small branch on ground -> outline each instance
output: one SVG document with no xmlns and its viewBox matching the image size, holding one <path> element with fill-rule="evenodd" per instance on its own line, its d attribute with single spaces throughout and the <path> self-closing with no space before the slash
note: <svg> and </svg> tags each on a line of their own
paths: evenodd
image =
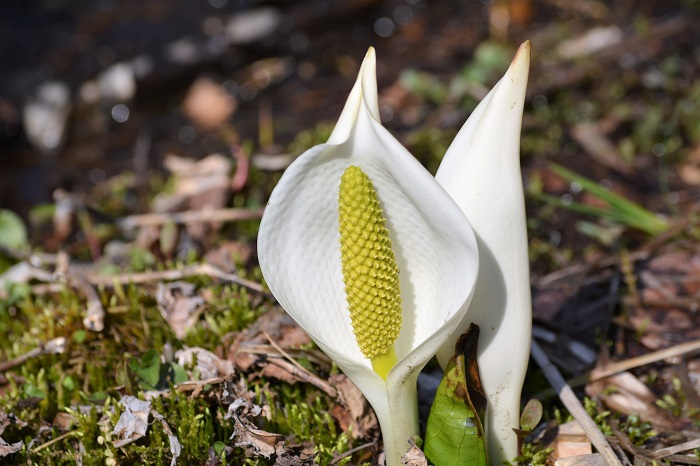
<svg viewBox="0 0 700 466">
<path fill-rule="evenodd" d="M 241 278 L 234 274 L 227 273 L 209 264 L 196 264 L 177 269 L 161 271 L 153 271 L 137 273 L 130 273 L 115 275 L 90 275 L 85 278 L 93 285 L 112 286 L 116 283 L 125 284 L 135 284 L 166 280 L 177 280 L 193 276 L 202 275 L 238 284 L 252 291 L 255 291 L 267 295 L 260 284 Z"/>
<path fill-rule="evenodd" d="M 263 209 L 252 209 L 233 208 L 229 209 L 210 209 L 169 213 L 157 213 L 133 215 L 122 218 L 116 221 L 117 226 L 123 229 L 129 229 L 137 227 L 160 225 L 168 223 L 182 224 L 193 223 L 204 223 L 227 222 L 246 220 L 259 219 L 262 217 Z"/>
<path fill-rule="evenodd" d="M 531 345 L 531 354 L 544 373 L 545 377 L 557 392 L 562 402 L 572 415 L 579 423 L 585 431 L 588 438 L 598 451 L 603 457 L 607 465 L 614 466 L 622 466 L 622 464 L 616 455 L 605 437 L 576 396 L 571 388 L 537 343 L 534 340 Z"/>
<path fill-rule="evenodd" d="M 65 337 L 57 337 L 44 344 L 39 344 L 39 346 L 23 354 L 12 360 L 0 362 L 0 372 L 4 372 L 22 364 L 32 358 L 38 357 L 47 354 L 59 354 L 65 352 L 65 344 L 66 340 Z"/>
<path fill-rule="evenodd" d="M 369 442 L 359 446 L 347 451 L 342 454 L 338 454 L 334 453 L 334 457 L 329 464 L 334 465 L 338 463 L 345 458 L 346 458 L 357 452 L 367 448 L 373 447 L 377 445 L 377 443 L 373 441 L 374 442 Z"/>
</svg>

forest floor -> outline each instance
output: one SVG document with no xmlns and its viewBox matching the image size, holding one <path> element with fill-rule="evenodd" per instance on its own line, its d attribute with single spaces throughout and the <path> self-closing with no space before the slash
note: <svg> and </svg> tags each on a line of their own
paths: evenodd
<svg viewBox="0 0 700 466">
<path fill-rule="evenodd" d="M 267 288 L 257 263 L 256 236 L 265 204 L 285 168 L 303 151 L 328 139 L 369 45 L 377 48 L 380 115 L 384 124 L 432 174 L 459 128 L 507 68 L 520 42 L 531 40 L 533 53 L 523 124 L 521 156 L 526 195 L 533 301 L 533 339 L 561 372 L 623 464 L 700 464 L 700 454 L 700 216 L 700 5 L 693 1 L 564 1 L 458 2 L 438 0 L 251 2 L 212 0 L 205 2 L 132 0 L 113 4 L 69 2 L 0 5 L 1 54 L 5 63 L 0 73 L 0 464 L 376 464 L 383 448 L 376 417 L 360 392 L 279 306 Z M 592 452 L 585 433 L 565 434 L 573 418 L 534 359 L 527 374 L 522 401 L 537 398 L 544 404 L 543 418 L 525 439 L 521 464 L 598 464 L 597 456 L 566 463 L 567 456 Z M 425 388 L 439 380 L 439 367 L 431 361 L 419 382 Z M 428 389 L 420 391 L 423 408 L 431 402 Z"/>
</svg>

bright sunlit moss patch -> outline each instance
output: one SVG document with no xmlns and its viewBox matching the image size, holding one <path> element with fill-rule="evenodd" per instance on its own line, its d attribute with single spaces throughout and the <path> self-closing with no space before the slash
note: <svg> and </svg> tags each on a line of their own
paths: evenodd
<svg viewBox="0 0 700 466">
<path fill-rule="evenodd" d="M 0 464 L 19 464 L 30 460 L 34 464 L 73 465 L 79 456 L 86 465 L 104 465 L 109 458 L 116 458 L 119 464 L 168 464 L 171 456 L 168 438 L 159 422 L 152 423 L 145 439 L 115 450 L 108 435 L 117 421 L 119 412 L 105 418 L 105 409 L 123 394 L 138 395 L 139 385 L 129 361 L 138 361 L 150 351 L 160 357 L 167 343 L 178 349 L 182 346 L 160 313 L 149 286 L 123 285 L 113 288 L 97 289 L 106 312 L 106 331 L 99 333 L 86 330 L 83 325 L 85 299 L 69 288 L 54 294 L 33 295 L 30 287 L 21 285 L 9 288 L 7 298 L 0 301 L 0 331 L 8 337 L 0 339 L 1 361 L 11 360 L 36 348 L 38 343 L 62 336 L 66 339 L 65 352 L 34 357 L 4 373 L 8 380 L 0 396 L 0 410 L 13 414 L 28 424 L 22 428 L 15 426 L 5 430 L 2 438 L 11 443 L 22 441 L 33 448 L 65 434 L 64 440 L 38 450 L 26 449 L 0 460 Z M 207 460 L 209 447 L 218 442 L 226 443 L 231 435 L 230 427 L 221 421 L 225 408 L 205 396 L 192 398 L 173 391 L 152 406 L 167 419 L 183 446 L 182 464 L 197 464 Z M 209 295 L 206 317 L 186 338 L 188 343 L 214 350 L 226 334 L 245 328 L 266 309 L 248 293 L 235 285 L 213 284 L 210 279 L 199 280 Z M 73 421 L 67 431 L 53 426 L 50 432 L 45 430 L 58 414 L 71 414 Z M 81 441 L 84 448 L 82 454 L 77 451 Z"/>
</svg>

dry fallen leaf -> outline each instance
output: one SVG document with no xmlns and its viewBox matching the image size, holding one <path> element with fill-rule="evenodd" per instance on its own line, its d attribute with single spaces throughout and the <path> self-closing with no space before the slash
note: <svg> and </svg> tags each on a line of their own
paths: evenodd
<svg viewBox="0 0 700 466">
<path fill-rule="evenodd" d="M 194 363 L 196 358 L 196 363 L 193 370 L 198 372 L 200 380 L 212 379 L 218 377 L 226 377 L 234 373 L 234 367 L 232 362 L 227 360 L 222 359 L 210 351 L 197 347 L 178 350 L 175 354 L 178 364 L 187 368 Z"/>
<path fill-rule="evenodd" d="M 408 443 L 409 447 L 407 451 L 401 460 L 402 464 L 409 466 L 428 466 L 428 461 L 424 453 L 415 443 L 413 439 L 409 439 Z"/>
<path fill-rule="evenodd" d="M 151 405 L 151 401 L 144 401 L 132 396 L 126 395 L 120 400 L 120 404 L 124 407 L 124 411 L 121 415 L 111 434 L 118 436 L 121 440 L 113 443 L 115 447 L 119 448 L 145 435 L 148 428 L 148 418 Z"/>
<path fill-rule="evenodd" d="M 184 209 L 194 210 L 217 209 L 225 207 L 230 195 L 230 183 L 231 159 L 220 154 L 212 154 L 199 161 L 170 154 L 165 157 L 164 166 L 172 173 L 175 179 L 175 186 L 172 194 L 156 196 L 153 205 L 153 211 L 157 213 L 165 213 L 178 211 Z M 212 223 L 187 223 L 186 229 L 193 239 L 202 239 L 208 231 L 219 226 Z"/>
<path fill-rule="evenodd" d="M 188 332 L 196 323 L 203 309 L 204 300 L 201 296 L 195 295 L 195 286 L 187 282 L 172 282 L 166 284 L 162 283 L 158 283 L 156 291 L 156 299 L 160 313 L 173 330 L 178 339 L 184 339 Z"/>
<path fill-rule="evenodd" d="M 655 425 L 669 429 L 673 429 L 673 422 L 665 412 L 656 405 L 657 398 L 648 387 L 630 372 L 623 372 L 613 376 L 588 384 L 586 388 L 586 394 L 592 398 L 599 398 L 610 409 L 619 413 L 629 415 L 638 415 L 642 419 Z"/>
<path fill-rule="evenodd" d="M 339 403 L 333 407 L 332 414 L 337 420 L 342 430 L 347 433 L 349 428 L 353 438 L 369 438 L 371 433 L 376 437 L 378 433 L 378 423 L 375 415 L 369 404 L 358 388 L 343 373 L 331 376 L 329 380 L 330 384 L 336 389 Z"/>
<path fill-rule="evenodd" d="M 700 144 L 698 144 L 690 151 L 685 162 L 679 165 L 678 169 L 679 175 L 684 182 L 690 185 L 696 185 L 700 184 Z"/>
<path fill-rule="evenodd" d="M 23 441 L 20 441 L 13 444 L 7 444 L 0 436 L 0 457 L 4 457 L 8 455 L 16 452 L 20 450 L 23 446 Z"/>
<path fill-rule="evenodd" d="M 279 307 L 266 313 L 244 331 L 240 333 L 229 349 L 228 354 L 233 355 L 235 365 L 242 371 L 247 372 L 255 365 L 260 366 L 262 371 L 261 376 L 266 377 L 271 377 L 292 383 L 302 380 L 279 366 L 267 363 L 263 354 L 259 354 L 263 348 L 267 348 L 270 354 L 279 354 L 275 348 L 271 346 L 266 334 L 274 341 L 276 345 L 284 350 L 288 350 L 309 344 L 311 341 L 309 337 L 288 314 Z"/>
<path fill-rule="evenodd" d="M 0 435 L 2 434 L 7 426 L 12 424 L 16 424 L 22 427 L 26 426 L 26 423 L 17 418 L 12 414 L 8 414 L 0 410 Z M 0 457 L 4 457 L 20 450 L 24 445 L 23 440 L 9 445 L 2 437 L 0 437 Z"/>
<path fill-rule="evenodd" d="M 268 459 L 273 455 L 277 454 L 278 449 L 284 449 L 284 436 L 277 434 L 271 433 L 258 429 L 247 419 L 243 417 L 234 416 L 234 432 L 231 438 L 234 442 L 234 446 L 242 448 L 246 451 L 246 456 L 250 457 L 263 456 Z"/>
<path fill-rule="evenodd" d="M 212 265 L 225 272 L 234 273 L 237 271 L 236 264 L 247 264 L 253 256 L 253 250 L 251 246 L 245 242 L 235 241 L 224 241 L 216 247 L 209 250 L 205 255 L 204 262 Z"/>
<path fill-rule="evenodd" d="M 243 448 L 248 457 L 255 457 L 262 456 L 268 459 L 275 457 L 275 466 L 290 466 L 313 465 L 315 456 L 313 444 L 307 443 L 299 445 L 286 443 L 284 436 L 259 429 L 247 418 L 251 416 L 259 416 L 263 410 L 260 406 L 254 404 L 244 398 L 236 398 L 229 407 L 224 419 L 233 419 L 234 425 L 234 432 L 231 437 L 235 447 Z"/>
</svg>

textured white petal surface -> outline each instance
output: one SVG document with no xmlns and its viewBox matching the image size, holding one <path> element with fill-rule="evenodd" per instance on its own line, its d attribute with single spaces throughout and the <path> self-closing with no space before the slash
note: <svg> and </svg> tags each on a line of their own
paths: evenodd
<svg viewBox="0 0 700 466">
<path fill-rule="evenodd" d="M 377 413 L 381 425 L 387 453 L 398 448 L 404 453 L 408 436 L 417 432 L 417 415 L 415 379 L 418 372 L 455 328 L 466 308 L 464 304 L 471 298 L 477 277 L 478 254 L 474 235 L 460 208 L 434 179 L 378 121 L 374 52 L 370 49 L 338 123 L 328 143 L 316 146 L 300 156 L 286 171 L 272 194 L 261 223 L 258 242 L 260 265 L 268 285 L 279 302 L 365 394 Z M 378 194 L 390 233 L 400 273 L 403 325 L 395 346 L 399 361 L 389 375 L 387 384 L 372 370 L 370 361 L 361 354 L 353 334 L 342 280 L 338 225 L 338 194 L 341 174 L 350 165 L 357 165 L 369 176 Z"/>
<path fill-rule="evenodd" d="M 530 45 L 527 41 L 519 49 L 508 71 L 472 114 L 451 145 L 435 177 L 461 207 L 476 232 L 480 255 L 479 276 L 475 293 L 467 314 L 457 331 L 438 355 L 441 364 L 446 364 L 453 351 L 454 340 L 472 321 L 481 327 L 478 358 L 482 380 L 488 400 L 486 425 L 490 464 L 500 464 L 504 460 L 512 460 L 517 454 L 517 438 L 511 429 L 519 425 L 520 394 L 528 362 L 531 333 L 531 302 L 526 222 L 519 156 L 521 122 L 530 60 Z"/>
</svg>

